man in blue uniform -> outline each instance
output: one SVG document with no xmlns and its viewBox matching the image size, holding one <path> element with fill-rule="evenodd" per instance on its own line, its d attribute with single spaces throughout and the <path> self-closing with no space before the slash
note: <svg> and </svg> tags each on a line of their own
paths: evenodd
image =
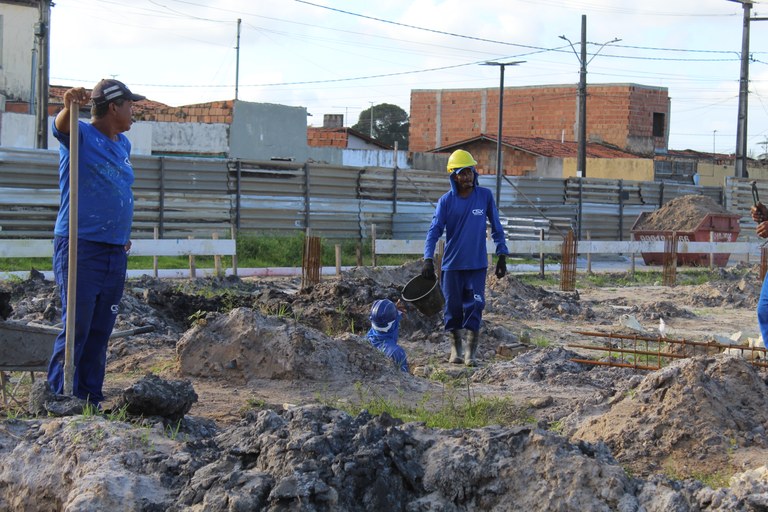
<svg viewBox="0 0 768 512">
<path fill-rule="evenodd" d="M 399 324 L 402 313 L 398 309 L 395 303 L 387 299 L 375 300 L 370 315 L 371 327 L 367 334 L 368 339 L 373 346 L 382 352 L 392 360 L 397 368 L 407 373 L 408 369 L 407 356 L 403 348 L 397 344 L 398 338 Z"/>
<path fill-rule="evenodd" d="M 757 317 L 758 323 L 764 347 L 768 347 L 768 276 L 763 281 L 760 294 L 757 305 Z M 751 209 L 751 215 L 753 220 L 757 223 L 756 232 L 760 238 L 768 238 L 768 207 L 760 202 L 757 202 Z"/>
<path fill-rule="evenodd" d="M 83 105 L 92 99 L 91 122 L 78 121 L 79 169 L 77 240 L 78 245 L 77 258 L 78 271 L 76 284 L 73 395 L 97 405 L 104 399 L 102 388 L 105 374 L 107 346 L 117 315 L 123 291 L 127 265 L 127 253 L 133 215 L 133 196 L 131 187 L 135 179 L 130 159 L 131 144 L 123 133 L 132 127 L 132 103 L 146 98 L 132 92 L 118 80 L 104 79 L 97 84 L 90 95 L 84 88 L 71 88 L 64 93 L 64 108 L 57 115 L 53 123 L 53 133 L 60 144 L 59 182 L 61 197 L 55 228 L 53 268 L 62 303 L 62 320 L 66 327 L 67 313 L 70 177 L 69 118 L 79 114 L 70 110 L 73 102 Z M 48 371 L 48 381 L 54 393 L 62 393 L 64 385 L 63 371 L 66 340 L 66 333 L 63 329 L 56 339 Z"/>
<path fill-rule="evenodd" d="M 495 253 L 498 257 L 495 272 L 496 278 L 506 276 L 506 257 L 508 250 L 494 199 L 490 190 L 478 185 L 477 163 L 469 152 L 456 149 L 448 159 L 447 171 L 450 175 L 451 190 L 439 199 L 425 242 L 422 276 L 427 279 L 436 280 L 433 260 L 436 243 L 445 230 L 446 241 L 442 264 L 442 281 L 441 286 L 445 299 L 444 322 L 445 330 L 451 333 L 452 342 L 449 362 L 475 366 L 483 310 L 485 305 L 485 285 L 488 262 L 486 248 L 486 220 L 490 225 L 492 238 L 495 244 Z M 462 328 L 470 332 L 468 344 L 465 350 L 461 334 Z"/>
</svg>

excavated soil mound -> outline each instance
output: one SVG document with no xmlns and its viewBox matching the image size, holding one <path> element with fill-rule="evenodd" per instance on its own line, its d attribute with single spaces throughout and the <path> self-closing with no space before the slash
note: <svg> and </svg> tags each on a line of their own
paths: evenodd
<svg viewBox="0 0 768 512">
<path fill-rule="evenodd" d="M 679 303 L 693 307 L 715 307 L 744 308 L 755 309 L 760 293 L 760 282 L 755 279 L 746 277 L 738 282 L 726 282 L 722 281 L 712 282 L 680 288 Z"/>
<path fill-rule="evenodd" d="M 491 313 L 500 313 L 516 319 L 557 318 L 567 319 L 574 317 L 585 319 L 590 319 L 594 317 L 594 312 L 586 305 L 581 303 L 578 292 L 551 292 L 537 286 L 525 284 L 515 276 L 509 275 L 499 279 L 489 274 L 486 284 L 486 312 Z"/>
<path fill-rule="evenodd" d="M 632 229 L 642 231 L 694 231 L 705 217 L 709 214 L 727 214 L 731 213 L 708 196 L 698 195 L 687 195 L 678 197 L 668 202 L 661 208 L 642 217 L 642 219 Z"/>
<path fill-rule="evenodd" d="M 154 349 L 172 363 L 163 371 L 196 383 L 172 424 L 148 417 L 131 424 L 109 416 L 62 418 L 7 417 L 0 426 L 0 510 L 185 510 L 200 511 L 249 510 L 283 511 L 378 510 L 494 510 L 743 511 L 768 510 L 768 439 L 768 389 L 759 374 L 743 361 L 725 356 L 685 360 L 653 373 L 573 363 L 576 353 L 562 348 L 535 349 L 509 360 L 494 357 L 495 344 L 515 337 L 512 331 L 540 324 L 561 325 L 558 340 L 596 311 L 613 322 L 628 309 L 581 301 L 578 294 L 551 292 L 523 284 L 511 275 L 499 280 L 489 275 L 481 367 L 471 370 L 455 364 L 456 379 L 445 383 L 399 372 L 360 335 L 367 329 L 369 304 L 377 297 L 396 299 L 405 283 L 418 272 L 418 263 L 395 269 L 357 269 L 300 292 L 297 281 L 275 283 L 268 280 L 205 279 L 164 282 L 147 278 L 128 282 L 118 321 L 119 330 L 153 324 L 156 332 L 111 341 L 108 382 L 122 369 L 126 380 L 154 365 Z M 386 392 L 417 404 L 430 392 L 434 401 L 453 399 L 451 386 L 459 382 L 469 398 L 504 397 L 529 410 L 532 420 L 524 427 L 442 430 L 363 413 L 354 417 L 300 398 L 332 395 L 342 389 L 340 400 L 355 401 L 355 383 L 370 384 L 370 393 L 396 403 Z M 401 338 L 411 360 L 437 367 L 448 352 L 439 315 L 428 319 L 411 309 L 402 322 Z M 11 292 L 12 317 L 54 324 L 60 317 L 58 294 L 52 283 L 36 278 L 3 286 Z M 633 312 L 643 318 L 685 316 L 685 308 L 706 294 L 706 288 L 675 287 L 674 305 L 655 296 Z M 706 284 L 722 293 L 711 302 L 736 307 L 757 297 L 753 276 L 742 276 Z M 706 486 L 700 480 L 679 480 L 694 474 L 732 476 L 729 487 Z M 219 408 L 238 411 L 230 423 L 219 425 L 201 418 L 218 417 Z M 163 403 L 163 396 L 142 394 L 141 408 Z M 302 407 L 271 405 L 260 411 L 251 410 L 263 399 L 275 404 L 302 403 Z M 201 398 L 186 414 L 194 392 Z"/>
<path fill-rule="evenodd" d="M 615 457 L 634 472 L 644 475 L 664 468 L 679 476 L 691 476 L 692 469 L 686 462 L 692 457 L 698 460 L 696 471 L 704 473 L 744 470 L 738 463 L 742 458 L 765 461 L 768 456 L 768 389 L 763 379 L 746 360 L 727 355 L 712 357 L 703 356 L 682 360 L 646 376 L 632 391 L 613 397 L 610 409 L 603 414 L 585 421 L 572 433 L 572 438 L 595 442 L 599 440 L 606 442 Z"/>
<path fill-rule="evenodd" d="M 349 336 L 345 339 L 333 339 L 316 330 L 286 318 L 267 317 L 256 311 L 245 308 L 236 308 L 226 315 L 211 313 L 183 335 L 176 346 L 182 374 L 203 377 L 225 377 L 228 381 L 249 383 L 257 379 L 306 380 L 329 382 L 340 380 L 352 381 L 375 378 L 383 374 L 398 375 L 391 362 L 361 337 Z"/>
<path fill-rule="evenodd" d="M 219 512 L 241 510 L 328 512 L 332 511 L 409 510 L 468 511 L 472 510 L 635 511 L 642 510 L 732 512 L 763 510 L 767 488 L 765 467 L 733 476 L 731 488 L 714 490 L 694 481 L 672 481 L 658 475 L 646 481 L 631 478 L 603 443 L 571 442 L 554 433 L 529 427 L 458 430 L 430 429 L 419 423 L 401 423 L 385 414 L 374 417 L 365 412 L 354 417 L 325 406 L 304 406 L 281 411 L 268 410 L 249 412 L 239 424 L 221 432 L 187 417 L 173 430 L 159 422 L 142 427 L 98 417 L 8 421 L 0 425 L 0 510 L 58 511 L 115 510 Z"/>
<path fill-rule="evenodd" d="M 653 320 L 675 318 L 694 318 L 696 315 L 691 311 L 685 308 L 680 307 L 668 301 L 659 301 L 633 308 L 632 312 L 640 319 Z"/>
</svg>

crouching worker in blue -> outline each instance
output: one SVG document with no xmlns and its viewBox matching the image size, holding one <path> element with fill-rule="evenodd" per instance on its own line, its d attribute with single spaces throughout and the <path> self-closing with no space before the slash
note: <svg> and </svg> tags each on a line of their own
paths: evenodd
<svg viewBox="0 0 768 512">
<path fill-rule="evenodd" d="M 505 234 L 500 223 L 496 205 L 490 190 L 479 186 L 475 160 L 469 152 L 456 149 L 449 158 L 447 168 L 450 178 L 451 190 L 439 199 L 431 224 L 426 237 L 422 278 L 436 280 L 433 258 L 437 241 L 445 231 L 446 241 L 442 264 L 442 278 L 441 287 L 445 300 L 444 320 L 445 330 L 451 333 L 452 341 L 449 363 L 463 363 L 468 366 L 475 366 L 483 310 L 485 306 L 485 286 L 488 263 L 486 247 L 486 220 L 490 225 L 492 238 L 498 258 L 495 269 L 496 278 L 506 276 L 506 256 L 509 252 L 505 242 Z M 468 346 L 464 347 L 461 330 L 469 331 Z"/>
<path fill-rule="evenodd" d="M 402 313 L 394 303 L 387 299 L 375 300 L 370 315 L 371 327 L 367 334 L 368 339 L 373 346 L 382 352 L 391 359 L 398 368 L 404 372 L 408 372 L 407 356 L 403 348 L 397 344 L 398 338 L 399 324 Z"/>
</svg>

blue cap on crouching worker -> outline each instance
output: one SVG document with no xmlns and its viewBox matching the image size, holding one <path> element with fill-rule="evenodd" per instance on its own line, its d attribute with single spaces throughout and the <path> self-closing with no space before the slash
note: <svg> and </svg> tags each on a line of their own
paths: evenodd
<svg viewBox="0 0 768 512">
<path fill-rule="evenodd" d="M 134 101 L 139 101 L 147 98 L 144 96 L 132 93 L 128 87 L 120 81 L 113 79 L 103 79 L 96 84 L 91 93 L 91 98 L 94 104 L 98 105 L 122 99 Z"/>
</svg>

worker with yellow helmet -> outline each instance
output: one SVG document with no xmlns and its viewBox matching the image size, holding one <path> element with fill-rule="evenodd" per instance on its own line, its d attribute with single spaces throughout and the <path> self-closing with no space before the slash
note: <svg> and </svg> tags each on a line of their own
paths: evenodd
<svg viewBox="0 0 768 512">
<path fill-rule="evenodd" d="M 445 231 L 446 241 L 441 268 L 441 287 L 445 300 L 444 320 L 445 330 L 451 333 L 451 348 L 449 362 L 475 366 L 477 362 L 477 352 L 483 310 L 485 306 L 485 285 L 488 263 L 486 249 L 486 222 L 490 225 L 492 238 L 495 244 L 495 253 L 498 257 L 495 272 L 497 279 L 506 276 L 506 257 L 508 250 L 494 199 L 490 190 L 479 186 L 476 160 L 466 150 L 456 150 L 449 157 L 447 170 L 450 175 L 451 190 L 439 199 L 426 237 L 422 278 L 436 280 L 433 258 L 437 241 Z M 465 349 L 462 338 L 462 330 L 469 331 L 469 339 Z"/>
</svg>

